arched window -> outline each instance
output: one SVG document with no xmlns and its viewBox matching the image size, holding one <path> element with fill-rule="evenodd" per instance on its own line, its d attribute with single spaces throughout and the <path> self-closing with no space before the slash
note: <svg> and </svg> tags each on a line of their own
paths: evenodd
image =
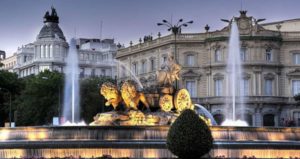
<svg viewBox="0 0 300 159">
<path fill-rule="evenodd" d="M 190 54 L 191 55 L 187 55 L 186 64 L 189 66 L 194 66 L 195 62 L 195 56 Z"/>
<path fill-rule="evenodd" d="M 271 48 L 267 48 L 266 51 L 266 61 L 270 62 L 273 61 L 272 49 Z"/>
<path fill-rule="evenodd" d="M 240 96 L 249 96 L 249 79 L 248 78 L 244 78 L 240 80 Z"/>
<path fill-rule="evenodd" d="M 155 71 L 156 70 L 155 59 L 156 58 L 150 58 L 150 67 L 151 71 Z"/>
<path fill-rule="evenodd" d="M 244 114 L 244 118 L 246 122 L 247 122 L 249 126 L 253 126 L 252 115 L 250 114 Z"/>
<path fill-rule="evenodd" d="M 300 63 L 300 53 L 295 53 L 294 52 L 293 57 L 294 64 L 299 65 Z"/>
<path fill-rule="evenodd" d="M 241 61 L 246 61 L 246 48 L 244 47 L 243 46 L 240 50 L 240 55 Z"/>
<path fill-rule="evenodd" d="M 274 75 L 270 73 L 266 74 L 264 76 L 264 95 L 268 96 L 272 96 L 273 94 L 273 89 L 274 79 Z"/>
<path fill-rule="evenodd" d="M 272 114 L 265 114 L 263 117 L 263 126 L 275 126 L 275 116 Z"/>
<path fill-rule="evenodd" d="M 213 116 L 218 125 L 221 125 L 225 119 L 224 115 L 222 114 L 217 114 L 213 115 Z"/>
<path fill-rule="evenodd" d="M 147 65 L 146 60 L 143 60 L 141 64 L 142 64 L 141 73 L 146 73 L 147 71 Z"/>
<path fill-rule="evenodd" d="M 292 95 L 298 95 L 296 94 L 300 93 L 300 80 L 292 80 Z"/>
<path fill-rule="evenodd" d="M 135 62 L 133 63 L 132 64 L 132 71 L 136 76 L 138 73 L 138 66 L 136 65 L 139 65 Z"/>
<path fill-rule="evenodd" d="M 300 111 L 296 111 L 294 112 L 293 113 L 293 117 L 295 124 L 295 126 L 298 126 L 299 128 L 300 124 Z"/>
<path fill-rule="evenodd" d="M 189 92 L 191 97 L 197 97 L 197 91 L 196 82 L 193 80 L 187 80 L 186 83 L 186 88 Z"/>
<path fill-rule="evenodd" d="M 216 49 L 215 52 L 215 62 L 220 62 L 222 60 L 221 57 L 221 53 L 220 49 Z"/>
</svg>

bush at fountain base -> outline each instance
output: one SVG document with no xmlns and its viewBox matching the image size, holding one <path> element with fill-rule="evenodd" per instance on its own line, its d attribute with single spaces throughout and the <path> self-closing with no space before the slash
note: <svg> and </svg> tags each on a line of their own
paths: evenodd
<svg viewBox="0 0 300 159">
<path fill-rule="evenodd" d="M 199 158 L 209 152 L 213 145 L 213 138 L 210 130 L 203 120 L 202 120 L 197 116 L 193 110 L 186 109 L 182 113 L 175 121 L 172 125 L 168 133 L 167 140 L 167 146 L 168 148 L 172 153 L 180 158 L 186 159 L 187 158 Z"/>
</svg>

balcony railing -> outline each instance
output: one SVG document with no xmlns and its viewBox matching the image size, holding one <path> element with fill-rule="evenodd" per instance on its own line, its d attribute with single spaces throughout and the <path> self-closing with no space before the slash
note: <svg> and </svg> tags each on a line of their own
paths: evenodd
<svg viewBox="0 0 300 159">
<path fill-rule="evenodd" d="M 262 103 L 273 104 L 277 104 L 286 103 L 295 104 L 293 97 L 272 96 L 271 96 L 245 96 L 243 102 L 243 103 L 256 104 Z M 219 104 L 230 103 L 231 99 L 231 97 L 219 96 L 209 96 L 211 97 L 206 97 L 192 98 L 192 100 L 194 103 L 205 104 Z M 236 102 L 239 103 L 240 99 L 240 97 L 236 97 Z"/>
</svg>

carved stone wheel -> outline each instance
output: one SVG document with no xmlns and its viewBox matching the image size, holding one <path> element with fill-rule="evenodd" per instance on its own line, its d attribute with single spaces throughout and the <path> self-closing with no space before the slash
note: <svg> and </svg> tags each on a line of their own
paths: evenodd
<svg viewBox="0 0 300 159">
<path fill-rule="evenodd" d="M 170 95 L 166 95 L 168 94 L 164 95 L 161 97 L 160 96 L 159 104 L 162 110 L 166 112 L 172 111 L 171 110 L 173 107 L 173 97 Z"/>
<path fill-rule="evenodd" d="M 191 109 L 192 107 L 192 103 L 189 92 L 185 89 L 180 89 L 180 90 L 176 92 L 175 97 L 174 104 L 175 102 L 175 107 L 179 113 L 185 109 Z"/>
</svg>

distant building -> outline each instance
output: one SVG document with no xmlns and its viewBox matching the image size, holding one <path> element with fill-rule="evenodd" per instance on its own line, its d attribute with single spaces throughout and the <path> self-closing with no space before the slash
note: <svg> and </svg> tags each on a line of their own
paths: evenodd
<svg viewBox="0 0 300 159">
<path fill-rule="evenodd" d="M 240 43 L 243 71 L 241 87 L 237 86 L 239 93 L 245 95 L 245 102 L 246 110 L 242 112 L 238 102 L 237 105 L 237 118 L 244 116 L 249 125 L 256 126 L 282 126 L 288 123 L 300 126 L 300 110 L 298 105 L 292 97 L 300 92 L 300 30 L 294 26 L 298 26 L 298 20 L 282 21 L 282 25 L 281 29 L 273 28 L 279 23 L 260 25 L 258 20 L 250 16 L 247 16 L 244 10 L 239 17 L 235 17 L 239 28 L 241 40 Z M 199 33 L 182 33 L 177 35 L 176 40 L 174 35 L 165 36 L 141 43 L 119 50 L 116 57 L 122 64 L 118 69 L 118 80 L 134 79 L 132 74 L 138 78 L 145 87 L 152 87 L 156 82 L 156 71 L 160 70 L 162 65 L 166 61 L 168 53 L 174 54 L 177 47 L 176 55 L 177 61 L 182 65 L 181 78 L 179 82 L 179 88 L 185 88 L 189 90 L 194 103 L 198 103 L 206 107 L 220 124 L 228 114 L 226 114 L 226 101 L 228 98 L 225 94 L 227 90 L 226 85 L 229 80 L 229 73 L 226 69 L 228 52 L 228 41 L 230 33 L 230 21 L 227 26 L 220 30 L 214 31 L 209 31 L 209 27 L 206 27 L 207 32 Z M 131 74 L 122 66 L 126 66 L 131 70 Z"/>
<path fill-rule="evenodd" d="M 17 62 L 15 66 L 14 65 L 14 70 L 20 77 L 24 77 L 33 74 L 37 74 L 42 71 L 46 69 L 52 71 L 57 70 L 55 71 L 64 72 L 65 70 L 65 58 L 67 57 L 69 45 L 59 25 L 59 18 L 55 9 L 52 7 L 51 14 L 47 11 L 44 16 L 44 25 L 37 36 L 36 41 L 18 48 L 17 55 Z M 81 77 L 98 76 L 107 76 L 114 77 L 116 71 L 114 71 L 115 67 L 111 62 L 113 60 L 117 50 L 117 47 L 113 39 L 107 39 L 103 40 L 97 39 L 77 39 L 78 49 L 79 63 L 81 71 L 80 73 Z"/>
<path fill-rule="evenodd" d="M 6 58 L 6 54 L 5 51 L 0 50 L 0 61 Z"/>
<path fill-rule="evenodd" d="M 116 71 L 115 64 L 113 61 L 116 54 L 117 49 L 118 49 L 116 44 L 115 44 L 113 39 L 106 39 L 102 40 L 98 39 L 84 39 L 84 40 L 80 38 L 81 39 L 77 39 L 77 46 L 79 55 L 80 71 L 80 75 L 81 77 L 92 76 L 109 76 L 114 78 L 116 75 Z"/>
<path fill-rule="evenodd" d="M 16 54 L 17 53 L 13 54 L 13 56 L 8 57 L 2 60 L 0 60 L 0 63 L 4 64 L 3 65 L 1 68 L 1 69 L 6 70 L 10 72 L 13 72 L 13 69 L 16 64 L 17 60 L 17 58 Z"/>
</svg>

